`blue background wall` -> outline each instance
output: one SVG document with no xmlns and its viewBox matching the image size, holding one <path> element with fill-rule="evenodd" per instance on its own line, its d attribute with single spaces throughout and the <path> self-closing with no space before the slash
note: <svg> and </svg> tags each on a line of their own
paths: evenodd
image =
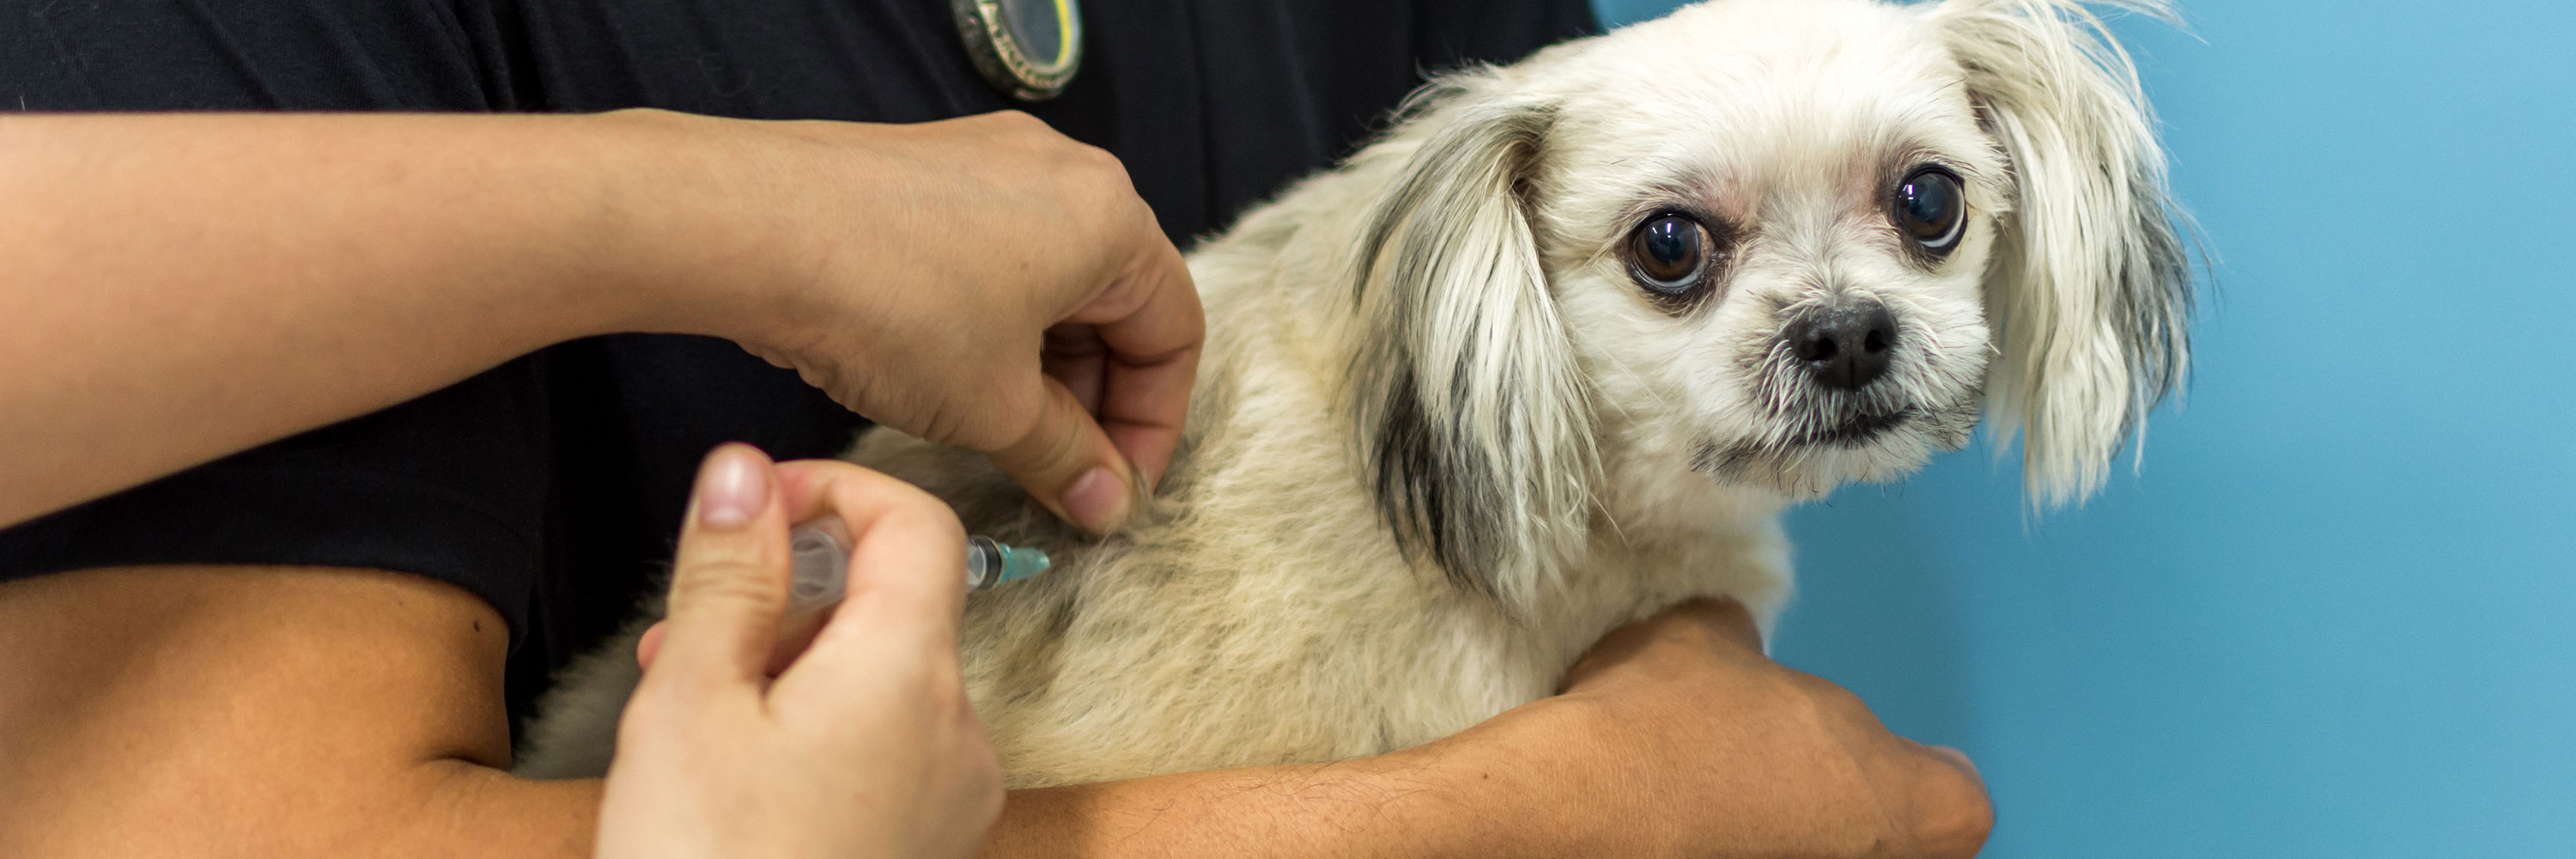
<svg viewBox="0 0 2576 859">
<path fill-rule="evenodd" d="M 1986 772 L 2001 818 L 1987 857 L 2576 857 L 2576 313 L 2576 4 L 2561 0 L 2306 3 L 2184 2 L 2194 37 L 2140 17 L 2117 22 L 2165 119 L 2177 193 L 2206 228 L 2218 283 L 2196 327 L 2196 373 L 2186 401 L 2155 416 L 2142 474 L 2120 476 L 2088 507 L 2025 524 L 2015 468 L 1978 449 L 1949 456 L 1901 487 L 1854 487 L 1793 515 L 1804 591 L 1777 636 L 1778 658 L 1854 689 L 1901 733 L 1966 748 Z M 1599 0 L 1611 23 L 1658 15 L 1673 2 Z"/>
</svg>

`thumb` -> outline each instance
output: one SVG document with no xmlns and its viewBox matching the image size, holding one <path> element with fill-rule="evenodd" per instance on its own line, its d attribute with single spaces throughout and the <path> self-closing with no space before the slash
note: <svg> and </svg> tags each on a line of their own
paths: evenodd
<svg viewBox="0 0 2576 859">
<path fill-rule="evenodd" d="M 653 666 L 669 673 L 693 679 L 752 680 L 761 677 L 788 599 L 787 526 L 773 467 L 766 455 L 748 445 L 729 443 L 713 450 L 702 464 L 676 552 L 667 615 Z"/>
<path fill-rule="evenodd" d="M 1021 438 L 988 455 L 1038 501 L 1068 521 L 1096 534 L 1111 534 L 1125 525 L 1132 511 L 1136 483 L 1132 469 L 1091 414 L 1068 388 L 1052 378 L 1043 378 L 1046 392 L 1037 419 Z"/>
</svg>

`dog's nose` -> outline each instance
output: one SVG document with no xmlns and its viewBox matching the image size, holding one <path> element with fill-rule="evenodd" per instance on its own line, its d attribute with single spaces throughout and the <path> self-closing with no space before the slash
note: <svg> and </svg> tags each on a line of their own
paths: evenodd
<svg viewBox="0 0 2576 859">
<path fill-rule="evenodd" d="M 1818 385 L 1833 389 L 1858 390 L 1880 377 L 1891 362 L 1898 329 L 1893 315 L 1878 301 L 1866 300 L 1820 308 L 1793 321 L 1784 332 L 1785 343 Z"/>
</svg>

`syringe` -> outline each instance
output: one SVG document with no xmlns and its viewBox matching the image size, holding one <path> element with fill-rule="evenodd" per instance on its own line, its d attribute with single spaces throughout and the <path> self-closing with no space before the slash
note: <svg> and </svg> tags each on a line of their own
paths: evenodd
<svg viewBox="0 0 2576 859">
<path fill-rule="evenodd" d="M 834 535 L 820 526 L 809 524 L 791 530 L 791 552 L 792 568 L 790 612 L 829 605 L 844 598 L 849 560 L 848 551 Z M 1038 575 L 1051 567 L 1051 560 L 1041 550 L 1013 546 L 979 535 L 966 540 L 965 572 L 967 590 L 979 590 Z"/>
</svg>

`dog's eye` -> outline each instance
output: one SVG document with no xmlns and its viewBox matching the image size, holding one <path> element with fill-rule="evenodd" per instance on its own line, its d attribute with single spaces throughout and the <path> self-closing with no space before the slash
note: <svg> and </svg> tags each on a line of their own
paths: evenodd
<svg viewBox="0 0 2576 859">
<path fill-rule="evenodd" d="M 1895 189 L 1893 221 L 1910 241 L 1937 257 L 1945 255 L 1957 246 L 1963 234 L 1966 222 L 1961 179 L 1947 170 L 1938 168 L 1923 168 L 1907 176 Z"/>
<path fill-rule="evenodd" d="M 1676 294 L 1689 290 L 1701 279 L 1706 267 L 1708 236 L 1706 228 L 1696 220 L 1680 214 L 1664 214 L 1650 219 L 1636 229 L 1629 241 L 1634 279 L 1649 289 L 1666 294 Z"/>
</svg>

